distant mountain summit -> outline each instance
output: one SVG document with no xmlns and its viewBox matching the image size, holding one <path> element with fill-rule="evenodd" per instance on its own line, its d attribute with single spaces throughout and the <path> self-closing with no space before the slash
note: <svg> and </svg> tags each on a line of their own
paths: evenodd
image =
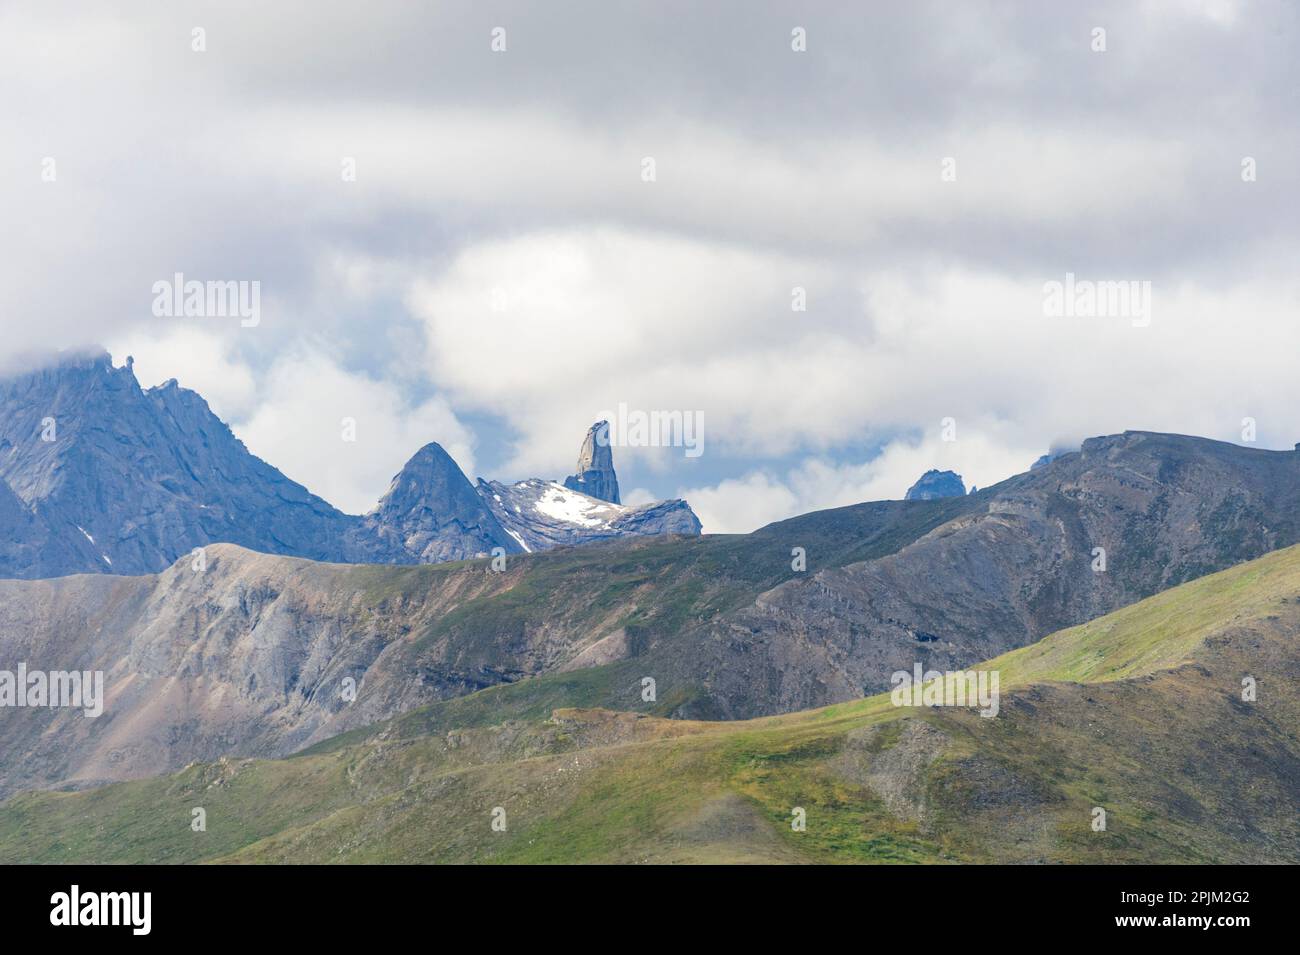
<svg viewBox="0 0 1300 955">
<path fill-rule="evenodd" d="M 468 479 L 447 452 L 438 443 L 430 443 L 418 451 L 394 478 L 387 492 L 366 519 L 366 529 L 387 545 L 415 555 L 419 563 L 431 563 L 460 559 L 467 555 L 490 553 L 495 547 L 503 547 L 507 553 L 517 553 L 522 549 L 496 519 Z"/>
<path fill-rule="evenodd" d="M 160 571 L 196 547 L 224 541 L 262 552 L 349 563 L 426 563 L 485 556 L 500 548 L 507 553 L 627 535 L 699 532 L 699 523 L 684 502 L 668 502 L 672 521 L 628 516 L 659 507 L 632 509 L 596 522 L 581 516 L 573 520 L 521 504 L 505 527 L 496 511 L 437 443 L 426 445 L 402 468 L 375 509 L 363 517 L 345 514 L 253 454 L 210 409 L 202 396 L 171 381 L 142 390 L 130 365 L 118 369 L 103 351 L 68 356 L 53 366 L 0 381 L 0 577 L 36 578 L 81 573 L 141 574 Z M 610 449 L 596 444 L 589 432 L 592 487 L 618 496 Z"/>
<path fill-rule="evenodd" d="M 249 452 L 197 393 L 179 387 L 174 380 L 143 391 L 129 367 L 114 368 L 108 353 L 69 357 L 55 366 L 0 382 L 0 479 L 46 527 L 28 529 L 26 542 L 60 551 L 60 560 L 35 562 L 0 554 L 0 575 L 22 577 L 86 572 L 137 574 L 159 570 L 196 546 L 222 540 L 258 550 L 332 560 L 352 558 L 341 544 L 351 519 Z"/>
<path fill-rule="evenodd" d="M 942 471 L 931 469 L 923 474 L 919 480 L 906 492 L 905 500 L 933 500 L 952 497 L 965 496 L 966 490 L 961 476 L 952 471 Z"/>
<path fill-rule="evenodd" d="M 592 497 L 615 504 L 620 504 L 619 487 L 613 464 L 609 433 L 609 423 L 602 420 L 592 425 L 588 431 L 580 450 L 576 473 L 565 479 L 564 486 Z"/>
</svg>

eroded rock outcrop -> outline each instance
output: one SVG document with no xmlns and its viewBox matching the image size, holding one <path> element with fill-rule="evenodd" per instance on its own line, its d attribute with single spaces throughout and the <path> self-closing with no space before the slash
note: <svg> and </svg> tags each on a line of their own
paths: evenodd
<svg viewBox="0 0 1300 955">
<path fill-rule="evenodd" d="M 615 504 L 621 504 L 617 477 L 614 468 L 608 421 L 601 421 L 592 425 L 585 436 L 580 452 L 575 473 L 564 480 L 564 486 L 595 498 Z"/>
<path fill-rule="evenodd" d="M 958 497 L 967 493 L 961 476 L 950 470 L 942 471 L 931 469 L 924 473 L 905 494 L 905 500 L 932 500 L 950 497 Z"/>
</svg>

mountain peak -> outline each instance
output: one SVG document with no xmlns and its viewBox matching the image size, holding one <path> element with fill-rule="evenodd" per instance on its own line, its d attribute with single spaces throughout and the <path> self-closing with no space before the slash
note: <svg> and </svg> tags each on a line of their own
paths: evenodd
<svg viewBox="0 0 1300 955">
<path fill-rule="evenodd" d="M 576 473 L 565 478 L 564 486 L 594 498 L 616 504 L 621 503 L 617 478 L 613 464 L 609 433 L 609 423 L 603 420 L 595 423 L 589 428 L 581 447 L 576 469 Z"/>
<path fill-rule="evenodd" d="M 403 467 L 403 472 L 417 469 L 422 470 L 428 469 L 437 470 L 452 468 L 459 470 L 458 466 L 445 449 L 437 442 L 429 442 L 417 450 Z"/>
<path fill-rule="evenodd" d="M 965 496 L 966 490 L 961 476 L 950 470 L 942 471 L 931 469 L 924 473 L 906 493 L 905 500 L 933 500 L 943 498 Z"/>
<path fill-rule="evenodd" d="M 431 441 L 416 452 L 393 479 L 387 492 L 367 518 L 374 532 L 424 562 L 434 562 L 490 553 L 494 547 L 505 547 L 507 551 L 517 552 L 519 548 L 501 526 L 458 465 L 440 444 Z"/>
</svg>

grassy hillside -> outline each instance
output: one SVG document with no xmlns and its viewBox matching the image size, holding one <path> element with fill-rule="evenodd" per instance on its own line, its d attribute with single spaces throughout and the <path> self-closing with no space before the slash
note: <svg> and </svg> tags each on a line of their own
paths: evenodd
<svg viewBox="0 0 1300 955">
<path fill-rule="evenodd" d="M 611 667 L 529 680 L 429 707 L 283 761 L 225 760 L 167 776 L 77 793 L 26 794 L 0 805 L 0 862 L 585 862 L 769 861 L 774 862 L 1298 862 L 1300 855 L 1300 546 L 1189 583 L 984 664 L 1002 677 L 1001 711 L 994 720 L 965 709 L 898 709 L 881 696 L 785 716 L 733 723 L 686 722 L 605 710 L 544 708 L 563 693 L 600 693 Z M 1244 676 L 1257 680 L 1257 701 L 1241 701 Z M 192 808 L 207 812 L 207 832 L 191 831 Z M 1107 831 L 1092 831 L 1093 807 L 1107 810 Z M 795 807 L 806 810 L 806 832 L 790 828 Z M 492 830 L 493 807 L 505 809 L 506 831 Z"/>
<path fill-rule="evenodd" d="M 634 710 L 647 657 L 664 680 L 663 700 L 686 709 L 706 693 L 687 653 L 692 628 L 718 618 L 792 576 L 790 548 L 805 547 L 811 571 L 895 550 L 978 503 L 961 499 L 951 502 L 882 502 L 808 515 L 744 536 L 627 539 L 510 558 L 504 573 L 490 573 L 486 560 L 418 566 L 324 564 L 214 543 L 200 574 L 184 559 L 161 574 L 135 578 L 85 575 L 46 581 L 0 581 L 0 660 L 56 659 L 105 673 L 113 698 L 107 718 L 89 723 L 72 710 L 0 708 L 0 799 L 24 790 L 87 785 L 158 775 L 225 755 L 282 758 L 312 743 L 432 703 L 549 672 L 558 675 L 531 711 L 543 717 L 557 706 L 582 704 Z M 599 664 L 642 657 L 630 682 L 565 676 Z M 356 701 L 342 698 L 346 679 L 361 688 Z M 583 691 L 556 698 L 576 683 Z"/>
</svg>

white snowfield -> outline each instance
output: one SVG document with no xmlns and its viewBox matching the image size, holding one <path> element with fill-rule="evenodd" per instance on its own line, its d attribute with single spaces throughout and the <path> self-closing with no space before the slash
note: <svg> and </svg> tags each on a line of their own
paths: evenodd
<svg viewBox="0 0 1300 955">
<path fill-rule="evenodd" d="M 613 521 L 627 513 L 629 509 L 593 498 L 565 487 L 557 482 L 549 482 L 544 492 L 534 505 L 535 510 L 549 518 L 587 528 L 606 528 Z"/>
<path fill-rule="evenodd" d="M 549 479 L 531 478 L 508 484 L 479 480 L 478 493 L 509 536 L 526 551 L 535 553 L 559 546 L 572 546 L 593 541 L 625 536 L 646 536 L 674 532 L 699 533 L 698 522 L 682 502 L 659 502 L 637 506 L 619 505 L 596 498 Z"/>
</svg>

